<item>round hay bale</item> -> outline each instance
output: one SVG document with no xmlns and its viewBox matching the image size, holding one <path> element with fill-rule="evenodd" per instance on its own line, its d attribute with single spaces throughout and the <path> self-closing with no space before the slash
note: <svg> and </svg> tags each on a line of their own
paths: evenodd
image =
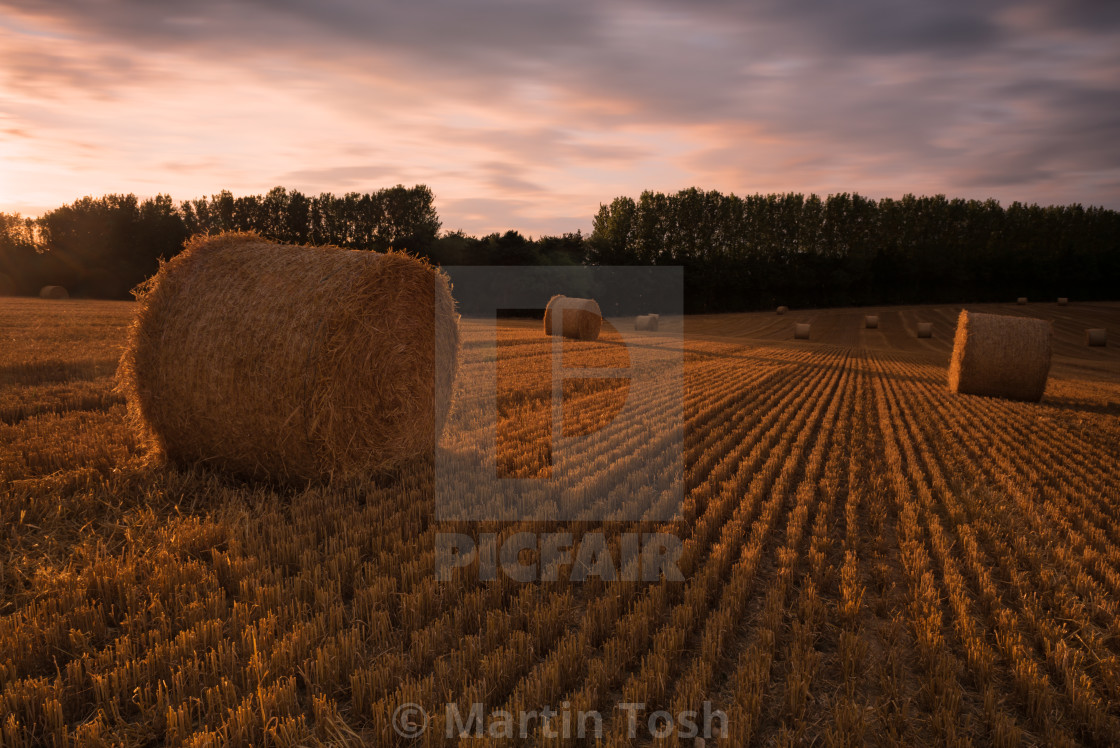
<svg viewBox="0 0 1120 748">
<path fill-rule="evenodd" d="M 782 315 L 786 314 L 789 310 L 787 306 L 781 305 L 783 306 L 778 306 L 776 312 L 778 315 Z"/>
<path fill-rule="evenodd" d="M 796 323 L 795 325 L 794 338 L 807 340 L 810 339 L 810 323 Z"/>
<path fill-rule="evenodd" d="M 1068 305 L 1069 301 L 1070 300 L 1066 297 L 1059 297 L 1057 300 L 1058 305 L 1064 306 Z"/>
<path fill-rule="evenodd" d="M 1095 347 L 1103 347 L 1107 345 L 1107 333 L 1105 328 L 1092 328 L 1086 330 L 1086 342 L 1088 346 Z"/>
<path fill-rule="evenodd" d="M 1017 304 L 1021 305 L 1025 305 L 1029 302 L 1027 297 L 1018 297 L 1017 302 Z"/>
<path fill-rule="evenodd" d="M 602 318 L 599 306 L 593 299 L 584 299 L 555 295 L 548 302 L 544 316 L 544 330 L 547 335 L 560 335 L 572 339 L 592 341 L 597 339 L 602 325 Z"/>
<path fill-rule="evenodd" d="M 659 327 L 659 315 L 640 315 L 635 318 L 635 330 L 644 331 L 657 331 Z"/>
<path fill-rule="evenodd" d="M 932 338 L 933 334 L 933 323 L 927 322 L 919 322 L 917 325 L 917 338 Z"/>
<path fill-rule="evenodd" d="M 12 277 L 4 273 L 0 273 L 0 296 L 8 296 L 16 294 L 16 284 Z"/>
<path fill-rule="evenodd" d="M 57 300 L 69 298 L 69 294 L 64 287 L 55 285 L 48 285 L 41 288 L 40 293 L 40 298 L 47 299 L 53 299 Z"/>
<path fill-rule="evenodd" d="M 950 391 L 960 393 L 982 395 L 1037 402 L 1044 394 L 1051 361 L 1051 323 L 1046 320 L 979 313 L 962 310 L 958 320 L 948 377 Z"/>
<path fill-rule="evenodd" d="M 273 244 L 252 233 L 194 237 L 184 251 L 163 265 L 138 296 L 138 310 L 118 372 L 118 389 L 125 394 L 130 416 L 143 437 L 178 464 L 203 463 L 237 475 L 286 482 L 345 480 L 383 473 L 413 459 L 432 454 L 447 415 L 458 356 L 459 332 L 448 277 L 423 261 L 406 254 Z"/>
<path fill-rule="evenodd" d="M 865 329 L 877 329 L 879 322 L 879 317 L 876 315 L 865 315 Z"/>
</svg>

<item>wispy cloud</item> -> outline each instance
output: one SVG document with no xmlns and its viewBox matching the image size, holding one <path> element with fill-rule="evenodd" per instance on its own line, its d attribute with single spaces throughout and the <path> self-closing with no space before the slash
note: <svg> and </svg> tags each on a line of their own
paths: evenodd
<svg viewBox="0 0 1120 748">
<path fill-rule="evenodd" d="M 137 0 L 0 0 L 0 209 L 46 208 L 88 193 L 127 191 L 194 197 L 220 190 L 263 191 L 280 182 L 315 194 L 425 182 L 435 191 L 445 226 L 480 233 L 514 227 L 532 233 L 587 229 L 598 204 L 621 194 L 694 185 L 727 191 L 859 191 L 876 197 L 911 191 L 1028 201 L 1120 204 L 1120 12 L 1103 3 L 936 3 L 884 0 L 737 3 L 726 0 L 624 2 L 519 0 L 424 0 L 396 3 L 201 0 L 178 10 Z"/>
</svg>

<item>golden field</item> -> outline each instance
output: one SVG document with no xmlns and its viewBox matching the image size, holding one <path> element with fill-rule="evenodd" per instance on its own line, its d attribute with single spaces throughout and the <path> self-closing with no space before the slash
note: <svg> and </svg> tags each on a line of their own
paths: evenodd
<svg viewBox="0 0 1120 748">
<path fill-rule="evenodd" d="M 684 498 L 680 518 L 664 525 L 578 522 L 488 523 L 493 533 L 662 530 L 681 537 L 683 581 L 481 581 L 465 573 L 452 584 L 434 578 L 435 534 L 465 529 L 435 519 L 432 464 L 420 463 L 392 477 L 336 489 L 285 490 L 236 482 L 202 470 L 168 469 L 148 459 L 132 436 L 112 381 L 134 305 L 127 302 L 0 300 L 0 745 L 410 745 L 391 729 L 396 706 L 413 701 L 435 715 L 446 701 L 514 711 L 566 704 L 605 715 L 603 745 L 630 745 L 620 701 L 678 713 L 708 702 L 727 713 L 726 745 L 1107 745 L 1120 743 L 1120 346 L 1088 348 L 1083 331 L 1098 326 L 1120 336 L 1120 303 L 975 305 L 977 310 L 1053 319 L 1055 355 L 1045 399 L 1038 404 L 951 395 L 945 378 L 958 306 L 892 307 L 666 318 L 648 340 L 654 354 L 684 327 Z M 496 463 L 505 476 L 533 477 L 549 464 L 541 404 L 549 399 L 548 344 L 537 322 L 507 322 L 499 334 Z M 618 381 L 590 379 L 565 389 L 565 432 L 592 431 L 617 410 L 627 391 Z M 465 319 L 458 396 L 443 447 L 452 451 L 477 440 L 468 414 L 477 389 L 479 323 Z M 598 342 L 563 342 L 574 366 L 626 366 L 610 330 Z M 588 480 L 611 470 L 611 462 L 587 455 Z M 555 744 L 539 728 L 527 738 L 490 744 Z M 812 323 L 811 340 L 792 340 L 796 322 Z M 432 729 L 415 744 L 443 744 L 442 730 Z M 934 322 L 932 339 L 914 337 L 919 321 Z M 878 329 L 865 329 L 864 314 L 878 314 Z"/>
</svg>

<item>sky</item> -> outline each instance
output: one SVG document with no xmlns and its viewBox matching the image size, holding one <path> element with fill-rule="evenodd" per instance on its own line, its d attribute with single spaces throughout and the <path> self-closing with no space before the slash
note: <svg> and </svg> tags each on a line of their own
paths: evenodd
<svg viewBox="0 0 1120 748">
<path fill-rule="evenodd" d="M 1082 203 L 1120 209 L 1120 4 L 1111 0 L 1027 1 L 799 0 L 398 0 L 198 0 L 173 4 L 136 0 L 0 0 L 0 211 L 35 215 L 86 195 L 168 193 L 178 201 L 218 193 L 261 194 L 278 185 L 310 194 L 372 191 L 397 184 L 426 184 L 433 190 L 444 229 L 477 235 L 514 228 L 530 236 L 588 229 L 599 206 L 618 196 L 696 187 L 740 194 L 857 192 L 873 198 L 920 194 L 1045 204 Z"/>
</svg>

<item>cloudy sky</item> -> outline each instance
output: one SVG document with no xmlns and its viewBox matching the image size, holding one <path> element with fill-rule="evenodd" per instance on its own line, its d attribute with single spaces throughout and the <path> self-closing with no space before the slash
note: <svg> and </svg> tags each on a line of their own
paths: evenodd
<svg viewBox="0 0 1120 748">
<path fill-rule="evenodd" d="M 627 2 L 601 0 L 203 0 L 170 4 L 138 0 L 0 0 L 0 210 L 34 215 L 87 194 L 167 192 L 179 200 L 218 192 L 262 193 L 279 184 L 308 193 L 366 191 L 399 183 L 431 186 L 444 227 L 476 234 L 513 227 L 531 235 L 588 229 L 600 203 L 647 189 L 673 191 L 691 186 L 737 193 L 857 191 L 872 197 L 943 193 L 953 197 L 1120 206 L 1120 4 L 1112 1 L 1010 2 L 879 0 L 650 0 Z"/>
</svg>

